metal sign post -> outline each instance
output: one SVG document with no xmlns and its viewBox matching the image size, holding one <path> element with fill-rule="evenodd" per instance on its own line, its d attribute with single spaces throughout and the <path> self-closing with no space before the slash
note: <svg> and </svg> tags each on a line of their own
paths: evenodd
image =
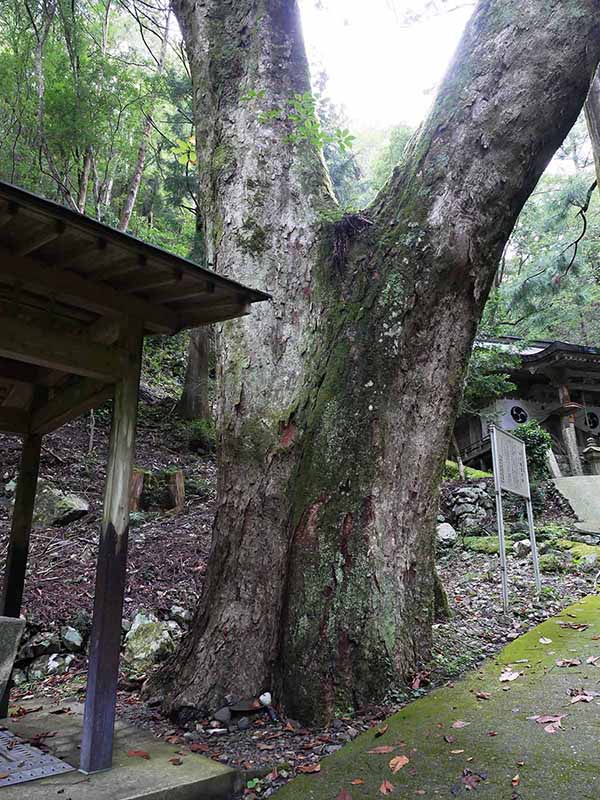
<svg viewBox="0 0 600 800">
<path fill-rule="evenodd" d="M 519 439 L 490 425 L 494 479 L 495 483 L 497 525 L 498 529 L 501 568 L 502 596 L 504 612 L 508 614 L 508 583 L 504 523 L 502 503 L 502 490 L 508 491 L 524 498 L 526 502 L 529 533 L 534 571 L 536 590 L 541 592 L 541 583 L 532 507 L 530 486 L 527 466 L 525 444 Z"/>
</svg>

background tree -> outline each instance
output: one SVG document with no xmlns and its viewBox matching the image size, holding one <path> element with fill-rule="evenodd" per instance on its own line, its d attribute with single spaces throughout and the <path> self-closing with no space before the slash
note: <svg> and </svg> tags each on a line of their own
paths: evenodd
<svg viewBox="0 0 600 800">
<path fill-rule="evenodd" d="M 299 140 L 293 120 L 274 111 L 311 90 L 295 2 L 272 0 L 262 3 L 176 0 L 175 9 L 185 38 L 192 76 L 200 181 L 199 195 L 208 263 L 230 276 L 272 290 L 275 299 L 246 322 L 224 325 L 219 345 L 220 413 L 219 498 L 213 545 L 204 594 L 192 631 L 177 655 L 178 673 L 168 672 L 167 708 L 192 714 L 222 702 L 225 693 L 250 694 L 273 685 L 290 715 L 313 719 L 381 697 L 396 680 L 413 672 L 428 653 L 433 602 L 433 535 L 437 488 L 475 331 L 502 252 L 525 200 L 582 108 L 600 48 L 599 4 L 596 0 L 480 2 L 475 11 L 430 116 L 406 150 L 403 162 L 364 217 L 345 217 L 332 224 L 337 211 L 314 137 Z"/>
</svg>

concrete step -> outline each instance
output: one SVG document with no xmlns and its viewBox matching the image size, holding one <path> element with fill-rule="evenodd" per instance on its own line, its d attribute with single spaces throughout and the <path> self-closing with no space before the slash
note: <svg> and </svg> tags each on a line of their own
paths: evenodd
<svg viewBox="0 0 600 800">
<path fill-rule="evenodd" d="M 149 733 L 118 721 L 116 725 L 113 765 L 111 770 L 86 776 L 76 771 L 6 787 L 0 790 L 1 800 L 46 800 L 63 797 L 78 800 L 227 800 L 243 789 L 242 773 L 194 753 L 182 746 L 170 745 L 155 738 Z M 80 703 L 65 701 L 60 706 L 52 705 L 42 697 L 19 704 L 27 708 L 36 708 L 41 705 L 42 709 L 21 717 L 0 720 L 0 725 L 25 740 L 44 732 L 57 732 L 50 738 L 44 739 L 44 743 L 53 755 L 75 767 L 79 766 L 79 747 L 82 731 L 83 707 Z M 148 759 L 127 755 L 131 751 L 142 751 L 148 754 Z M 58 709 L 69 707 L 69 713 L 51 714 Z M 182 763 L 178 765 L 171 763 L 172 758 L 180 758 Z"/>
<path fill-rule="evenodd" d="M 554 479 L 554 482 L 560 492 L 569 502 L 579 521 L 576 526 L 580 531 L 588 533 L 600 533 L 600 476 L 593 476 L 579 476 Z"/>
</svg>

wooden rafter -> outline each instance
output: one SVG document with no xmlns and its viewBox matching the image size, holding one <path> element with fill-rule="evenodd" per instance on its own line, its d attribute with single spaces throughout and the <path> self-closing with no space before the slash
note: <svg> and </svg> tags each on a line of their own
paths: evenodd
<svg viewBox="0 0 600 800">
<path fill-rule="evenodd" d="M 177 315 L 169 309 L 157 306 L 135 297 L 125 295 L 108 285 L 89 281 L 75 274 L 64 271 L 58 268 L 40 265 L 30 258 L 16 256 L 5 248 L 0 248 L 0 280 L 9 280 L 25 287 L 30 291 L 40 294 L 55 296 L 62 301 L 70 302 L 82 308 L 102 314 L 119 313 L 144 321 L 149 328 L 159 333 L 176 332 L 180 327 Z"/>
<path fill-rule="evenodd" d="M 93 378 L 107 382 L 114 382 L 127 368 L 127 355 L 119 348 L 110 347 L 91 341 L 83 332 L 79 335 L 49 330 L 18 319 L 7 317 L 0 317 L 0 357 L 21 361 L 55 370 Z"/>
<path fill-rule="evenodd" d="M 33 413 L 30 423 L 30 431 L 37 433 L 48 433 L 58 428 L 87 411 L 103 403 L 112 396 L 115 387 L 87 378 L 76 379 L 64 388 L 56 391 L 51 399 L 44 405 Z"/>
</svg>

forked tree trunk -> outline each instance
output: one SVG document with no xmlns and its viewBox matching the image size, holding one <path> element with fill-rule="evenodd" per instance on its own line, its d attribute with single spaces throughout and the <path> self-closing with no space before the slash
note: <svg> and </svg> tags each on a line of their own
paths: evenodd
<svg viewBox="0 0 600 800">
<path fill-rule="evenodd" d="M 218 353 L 221 385 L 219 503 L 204 595 L 191 632 L 177 654 L 178 669 L 163 675 L 168 710 L 215 708 L 227 693 L 251 695 L 269 687 L 291 716 L 320 720 L 338 710 L 381 699 L 393 684 L 410 675 L 428 654 L 433 607 L 433 557 L 438 485 L 472 341 L 503 248 L 525 200 L 581 109 L 600 49 L 600 0 L 484 0 L 477 6 L 432 111 L 368 214 L 370 226 L 353 219 L 330 224 L 332 202 L 321 159 L 309 143 L 291 144 L 289 124 L 260 116 L 310 88 L 296 5 L 292 0 L 175 0 L 191 63 L 208 261 L 217 271 L 273 292 L 273 305 L 260 307 L 248 321 L 225 323 Z"/>
</svg>

